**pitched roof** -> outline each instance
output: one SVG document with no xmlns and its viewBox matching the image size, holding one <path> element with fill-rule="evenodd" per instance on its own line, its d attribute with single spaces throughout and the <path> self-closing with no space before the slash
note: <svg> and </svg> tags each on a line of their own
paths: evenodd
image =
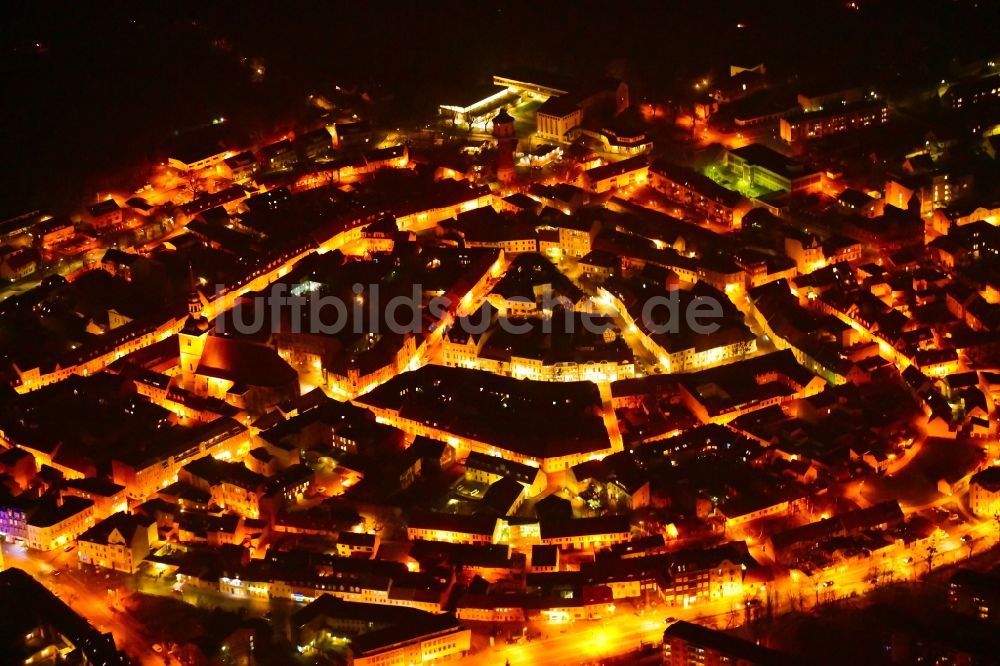
<svg viewBox="0 0 1000 666">
<path fill-rule="evenodd" d="M 136 531 L 140 529 L 146 529 L 154 521 L 150 518 L 124 513 L 116 513 L 95 525 L 79 536 L 80 541 L 107 545 L 112 534 L 117 531 L 122 537 L 126 544 L 130 544 Z"/>
<path fill-rule="evenodd" d="M 970 480 L 970 484 L 974 484 L 982 487 L 992 492 L 1000 491 L 1000 466 L 994 466 L 985 469 L 972 476 Z"/>
<path fill-rule="evenodd" d="M 631 529 L 629 517 L 625 515 L 604 516 L 566 520 L 553 520 L 543 519 L 539 521 L 540 535 L 542 539 L 547 539 L 608 534 L 629 533 Z"/>
<path fill-rule="evenodd" d="M 283 386 L 297 381 L 297 373 L 271 348 L 249 342 L 218 336 L 208 336 L 197 370 L 197 374 L 232 381 L 237 384 L 266 387 Z"/>
<path fill-rule="evenodd" d="M 488 515 L 464 515 L 425 511 L 413 512 L 407 525 L 413 529 L 426 529 L 449 532 L 480 535 L 493 535 L 499 518 Z"/>
<path fill-rule="evenodd" d="M 738 658 L 743 663 L 758 665 L 785 664 L 791 661 L 787 656 L 775 651 L 756 644 L 704 626 L 684 621 L 677 621 L 668 626 L 664 633 L 664 642 L 676 638 L 697 646 L 710 649 L 723 655 Z"/>
</svg>

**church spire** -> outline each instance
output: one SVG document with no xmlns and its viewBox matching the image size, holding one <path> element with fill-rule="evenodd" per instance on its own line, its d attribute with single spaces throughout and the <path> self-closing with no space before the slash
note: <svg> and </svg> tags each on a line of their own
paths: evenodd
<svg viewBox="0 0 1000 666">
<path fill-rule="evenodd" d="M 202 306 L 201 296 L 193 272 L 193 268 L 190 261 L 188 265 L 189 273 L 188 312 L 189 316 L 195 319 L 201 319 L 203 304 Z"/>
</svg>

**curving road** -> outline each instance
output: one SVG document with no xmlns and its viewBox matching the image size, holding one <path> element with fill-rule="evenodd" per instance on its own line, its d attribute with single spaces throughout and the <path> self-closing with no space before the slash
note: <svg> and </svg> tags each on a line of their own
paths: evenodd
<svg viewBox="0 0 1000 666">
<path fill-rule="evenodd" d="M 117 647 L 143 666 L 164 666 L 165 660 L 153 651 L 144 629 L 131 615 L 114 607 L 106 586 L 97 582 L 100 578 L 84 575 L 76 569 L 75 555 L 59 551 L 48 553 L 26 550 L 22 546 L 6 543 L 2 545 L 5 565 L 20 568 L 27 572 L 53 592 L 100 631 L 113 633 Z"/>
</svg>

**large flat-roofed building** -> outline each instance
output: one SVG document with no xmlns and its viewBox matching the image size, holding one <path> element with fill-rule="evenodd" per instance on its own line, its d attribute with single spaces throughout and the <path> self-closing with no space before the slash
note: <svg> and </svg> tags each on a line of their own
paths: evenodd
<svg viewBox="0 0 1000 666">
<path fill-rule="evenodd" d="M 475 124 L 483 122 L 492 117 L 497 109 L 516 103 L 520 100 L 520 92 L 504 85 L 492 84 L 470 90 L 462 97 L 457 99 L 452 103 L 441 104 L 437 110 L 440 116 L 452 119 L 455 124 L 461 124 L 466 123 Z"/>
<path fill-rule="evenodd" d="M 817 188 L 822 184 L 823 174 L 760 144 L 755 143 L 739 148 L 728 150 L 726 154 L 726 164 L 742 178 L 752 185 L 778 191 L 787 191 L 794 192 Z"/>
<path fill-rule="evenodd" d="M 558 76 L 547 72 L 522 68 L 516 68 L 494 75 L 493 80 L 494 84 L 533 97 L 544 99 L 569 93 L 571 86 L 569 82 Z"/>
<path fill-rule="evenodd" d="M 802 141 L 856 129 L 884 124 L 888 122 L 888 108 L 884 102 L 872 100 L 853 104 L 841 104 L 811 112 L 796 112 L 780 119 L 780 137 L 787 142 Z"/>
<path fill-rule="evenodd" d="M 95 230 L 102 230 L 122 224 L 124 216 L 124 210 L 113 198 L 109 198 L 87 207 L 87 220 Z"/>
<path fill-rule="evenodd" d="M 582 124 L 583 110 L 578 104 L 575 96 L 563 95 L 551 97 L 539 107 L 536 114 L 537 126 L 537 133 L 540 137 L 557 141 L 565 141 L 570 130 Z"/>
</svg>

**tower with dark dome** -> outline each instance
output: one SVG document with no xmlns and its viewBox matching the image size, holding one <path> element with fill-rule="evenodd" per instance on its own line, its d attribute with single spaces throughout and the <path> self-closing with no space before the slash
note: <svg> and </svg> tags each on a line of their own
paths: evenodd
<svg viewBox="0 0 1000 666">
<path fill-rule="evenodd" d="M 502 184 L 508 184 L 513 181 L 515 173 L 514 164 L 514 153 L 517 141 L 514 132 L 514 119 L 505 109 L 501 109 L 499 113 L 493 118 L 493 135 L 497 141 L 497 149 L 498 155 L 496 169 L 498 181 Z"/>
</svg>

